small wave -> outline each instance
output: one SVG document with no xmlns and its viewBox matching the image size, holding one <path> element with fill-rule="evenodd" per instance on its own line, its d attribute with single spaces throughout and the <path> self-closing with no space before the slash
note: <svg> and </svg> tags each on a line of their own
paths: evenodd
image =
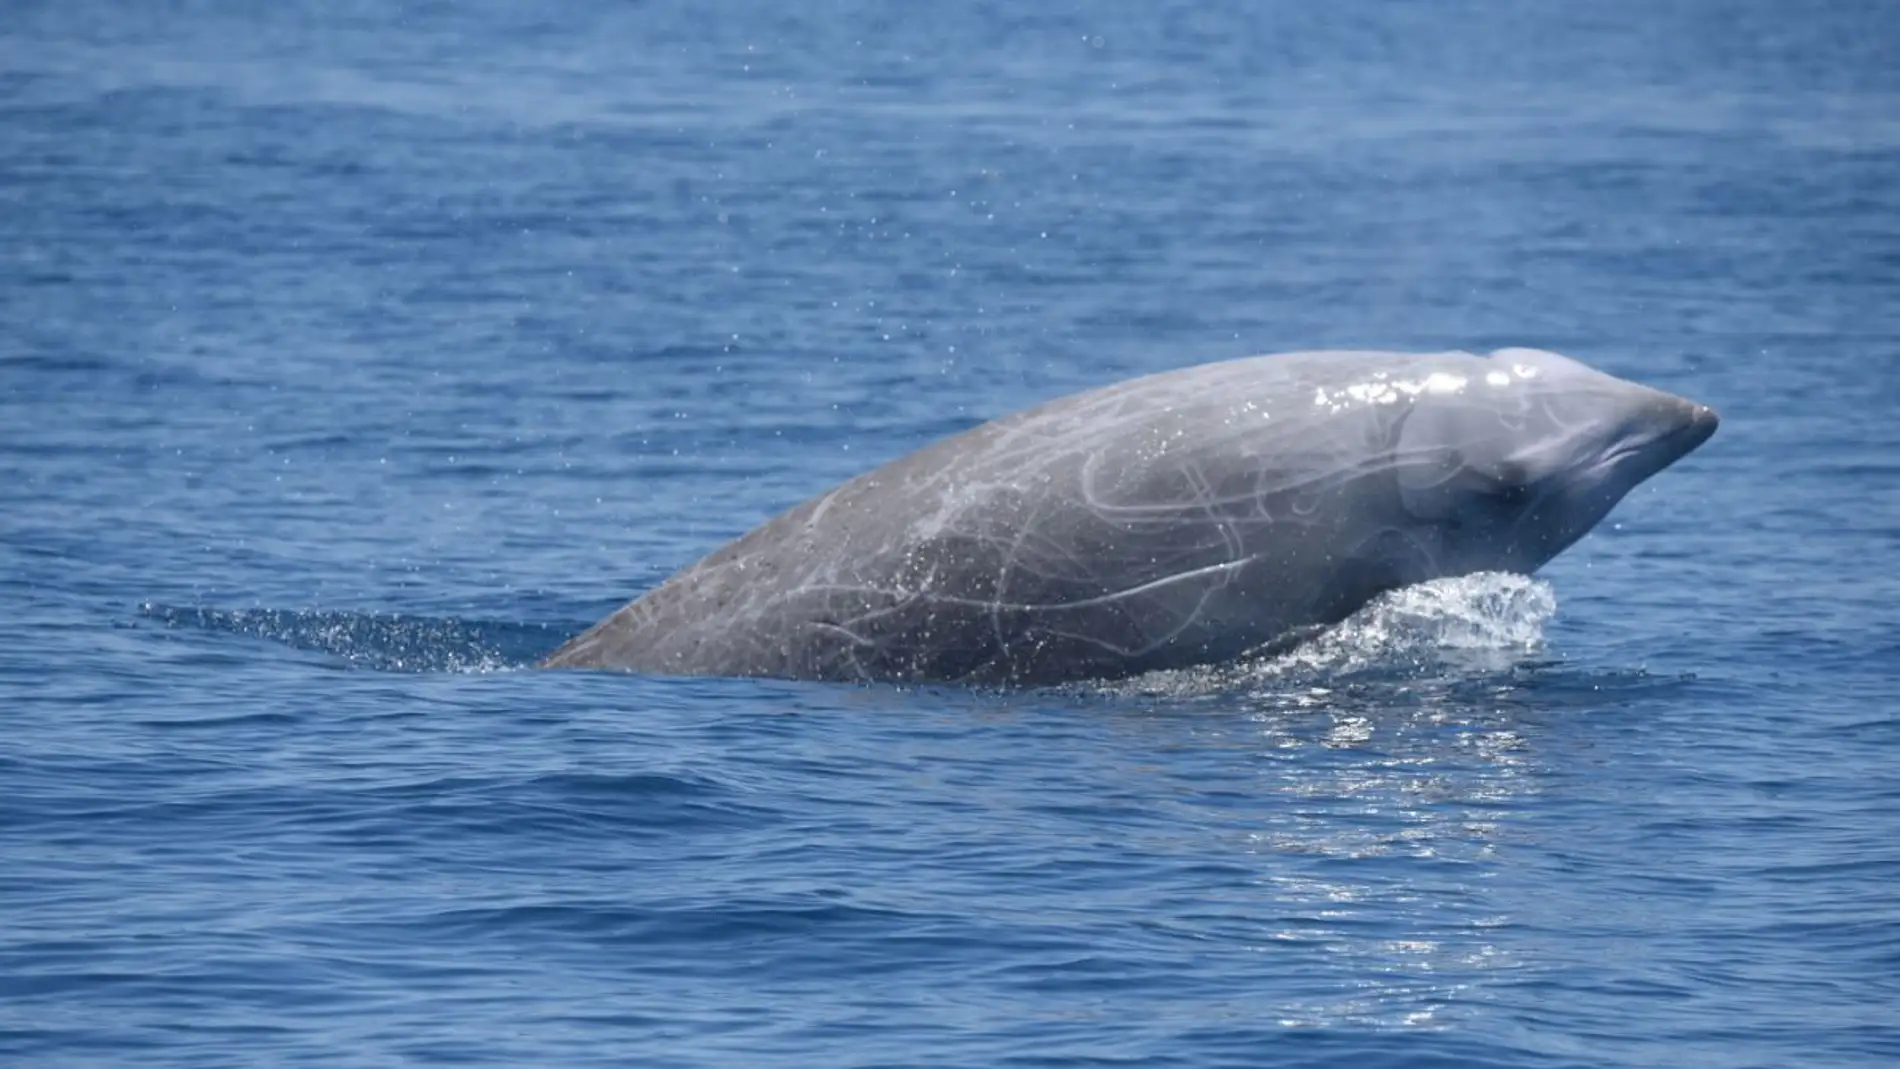
<svg viewBox="0 0 1900 1069">
<path fill-rule="evenodd" d="M 564 625 L 529 624 L 515 622 L 379 613 L 265 609 L 232 610 L 202 607 L 179 607 L 147 602 L 139 606 L 140 615 L 169 627 L 241 635 L 335 656 L 351 666 L 385 671 L 483 673 L 529 666 L 549 651 L 570 629 Z"/>
<path fill-rule="evenodd" d="M 1480 573 L 1419 584 L 1382 594 L 1344 621 L 1289 649 L 1224 665 L 1150 673 L 1123 685 L 1124 691 L 1179 696 L 1382 678 L 1465 677 L 1508 673 L 1543 650 L 1545 627 L 1556 611 L 1556 597 L 1548 582 L 1509 573 Z"/>
</svg>

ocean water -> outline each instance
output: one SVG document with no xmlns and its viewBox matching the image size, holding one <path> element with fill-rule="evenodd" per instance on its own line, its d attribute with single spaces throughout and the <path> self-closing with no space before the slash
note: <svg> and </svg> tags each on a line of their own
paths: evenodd
<svg viewBox="0 0 1900 1069">
<path fill-rule="evenodd" d="M 1573 4 L 946 3 L 60 3 L 14 0 L 0 10 L 0 1063 L 9 1066 L 1884 1066 L 1900 1064 L 1900 13 L 1891 3 L 1656 0 Z M 1719 407 L 1723 430 L 1534 579 L 1491 575 L 1400 593 L 1287 659 L 1106 685 L 1010 692 L 534 672 L 533 660 L 628 598 L 772 513 L 888 457 L 1029 403 L 1145 372 L 1278 349 L 1545 346 Z"/>
</svg>

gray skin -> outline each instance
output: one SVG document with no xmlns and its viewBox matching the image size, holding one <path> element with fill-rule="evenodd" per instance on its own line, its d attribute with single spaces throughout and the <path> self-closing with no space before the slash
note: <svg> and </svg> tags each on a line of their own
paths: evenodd
<svg viewBox="0 0 1900 1069">
<path fill-rule="evenodd" d="M 1508 349 L 1487 355 L 1335 351 L 1262 356 L 1167 372 L 1052 401 L 930 445 L 801 504 L 707 556 L 559 648 L 544 665 L 712 676 L 1043 684 L 1208 664 L 1287 645 L 1341 620 L 1379 593 L 1428 580 L 1483 571 L 1532 572 L 1588 532 L 1628 491 L 1706 441 L 1718 424 L 1713 410 L 1540 350 Z"/>
</svg>

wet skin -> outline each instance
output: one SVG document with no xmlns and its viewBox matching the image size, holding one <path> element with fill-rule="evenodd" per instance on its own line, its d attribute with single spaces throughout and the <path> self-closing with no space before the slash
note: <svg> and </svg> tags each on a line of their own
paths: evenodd
<svg viewBox="0 0 1900 1069">
<path fill-rule="evenodd" d="M 1042 684 L 1225 661 L 1337 622 L 1381 592 L 1427 580 L 1482 571 L 1532 572 L 1591 530 L 1627 492 L 1705 442 L 1719 422 L 1711 409 L 1540 350 L 1504 349 L 1485 356 L 1463 353 L 1315 352 L 1262 356 L 1167 372 L 1052 401 L 930 445 L 805 502 L 707 556 L 564 645 L 544 665 L 721 676 Z"/>
</svg>

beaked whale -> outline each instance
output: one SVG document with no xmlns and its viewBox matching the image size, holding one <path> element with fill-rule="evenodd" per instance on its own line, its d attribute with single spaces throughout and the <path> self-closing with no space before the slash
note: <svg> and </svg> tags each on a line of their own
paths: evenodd
<svg viewBox="0 0 1900 1069">
<path fill-rule="evenodd" d="M 1537 349 L 1503 349 L 1490 354 L 1341 351 L 1267 355 L 1174 370 L 1051 401 L 937 442 L 804 502 L 705 557 L 557 649 L 543 665 L 697 675 L 1044 685 L 1225 661 L 1337 623 L 1382 591 L 1479 570 L 1530 573 L 1587 533 L 1630 490 L 1706 441 L 1719 423 L 1713 410 Z"/>
</svg>

